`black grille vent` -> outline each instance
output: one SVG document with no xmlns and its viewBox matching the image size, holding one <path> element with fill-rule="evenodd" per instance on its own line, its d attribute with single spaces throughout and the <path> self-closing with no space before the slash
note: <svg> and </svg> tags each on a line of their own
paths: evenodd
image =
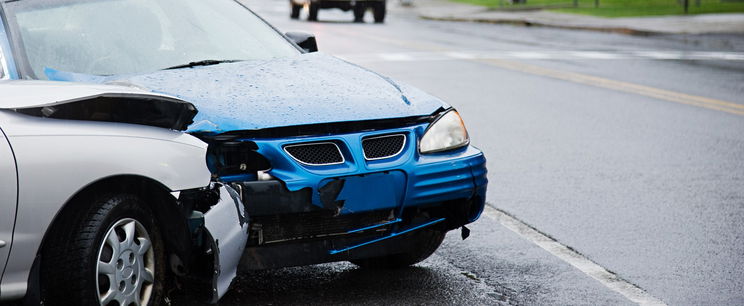
<svg viewBox="0 0 744 306">
<path fill-rule="evenodd" d="M 406 136 L 403 134 L 396 134 L 390 135 L 368 137 L 363 139 L 362 143 L 365 157 L 368 160 L 373 160 L 387 158 L 395 156 L 401 153 L 406 142 Z"/>
<path fill-rule="evenodd" d="M 285 146 L 284 149 L 292 158 L 304 164 L 311 165 L 326 165 L 339 164 L 344 162 L 344 158 L 336 144 L 331 142 L 323 142 L 321 143 L 311 143 Z"/>
</svg>

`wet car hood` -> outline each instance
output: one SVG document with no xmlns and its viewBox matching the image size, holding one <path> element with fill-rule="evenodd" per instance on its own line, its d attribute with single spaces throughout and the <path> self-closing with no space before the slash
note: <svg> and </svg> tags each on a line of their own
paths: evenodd
<svg viewBox="0 0 744 306">
<path fill-rule="evenodd" d="M 260 61 L 248 61 L 190 68 L 160 71 L 143 75 L 86 79 L 80 75 L 55 72 L 48 73 L 50 79 L 73 81 L 93 81 L 140 87 L 156 92 L 174 96 L 194 104 L 199 112 L 187 131 L 217 133 L 239 130 L 249 130 L 310 124 L 395 118 L 430 115 L 445 105 L 442 101 L 417 89 L 393 81 L 376 73 L 334 57 L 318 53 L 310 53 L 295 57 Z"/>
</svg>

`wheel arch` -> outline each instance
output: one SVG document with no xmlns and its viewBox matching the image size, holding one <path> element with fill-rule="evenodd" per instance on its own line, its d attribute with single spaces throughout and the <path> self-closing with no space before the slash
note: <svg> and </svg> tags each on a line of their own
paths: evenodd
<svg viewBox="0 0 744 306">
<path fill-rule="evenodd" d="M 148 205 L 152 211 L 156 223 L 162 233 L 168 233 L 167 239 L 163 239 L 168 263 L 172 262 L 170 254 L 174 254 L 182 260 L 189 255 L 191 248 L 191 242 L 187 219 L 181 209 L 175 196 L 171 194 L 171 190 L 158 181 L 148 177 L 137 175 L 117 175 L 100 179 L 86 186 L 78 191 L 63 204 L 55 216 L 44 234 L 36 255 L 29 279 L 28 297 L 32 298 L 40 296 L 39 269 L 42 251 L 46 243 L 56 235 L 63 232 L 63 228 L 68 225 L 72 215 L 86 210 L 96 196 L 104 194 L 126 193 L 135 195 Z"/>
</svg>

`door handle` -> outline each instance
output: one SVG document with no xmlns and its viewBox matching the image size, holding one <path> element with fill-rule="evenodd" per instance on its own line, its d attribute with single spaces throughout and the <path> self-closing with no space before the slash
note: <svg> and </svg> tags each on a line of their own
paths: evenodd
<svg viewBox="0 0 744 306">
<path fill-rule="evenodd" d="M 5 241 L 0 240 L 0 248 L 5 247 L 6 243 Z"/>
</svg>

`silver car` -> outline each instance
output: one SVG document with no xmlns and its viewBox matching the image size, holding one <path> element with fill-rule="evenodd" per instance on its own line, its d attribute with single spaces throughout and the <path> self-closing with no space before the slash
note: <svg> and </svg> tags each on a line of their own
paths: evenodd
<svg viewBox="0 0 744 306">
<path fill-rule="evenodd" d="M 207 275 L 195 275 L 206 280 L 208 300 L 215 301 L 225 292 L 236 272 L 236 268 L 247 239 L 247 227 L 242 205 L 237 205 L 235 191 L 211 182 L 211 174 L 205 162 L 207 143 L 181 131 L 189 125 L 197 111 L 193 105 L 175 98 L 125 87 L 32 81 L 0 81 L 0 301 L 25 298 L 29 303 L 91 305 L 139 305 L 156 304 L 162 299 L 167 247 L 170 267 L 184 275 L 197 272 L 183 270 L 186 262 L 199 261 Z M 194 236 L 193 241 L 182 241 L 169 237 L 169 233 L 188 231 Z M 76 290 L 60 290 L 71 286 Z"/>
</svg>

